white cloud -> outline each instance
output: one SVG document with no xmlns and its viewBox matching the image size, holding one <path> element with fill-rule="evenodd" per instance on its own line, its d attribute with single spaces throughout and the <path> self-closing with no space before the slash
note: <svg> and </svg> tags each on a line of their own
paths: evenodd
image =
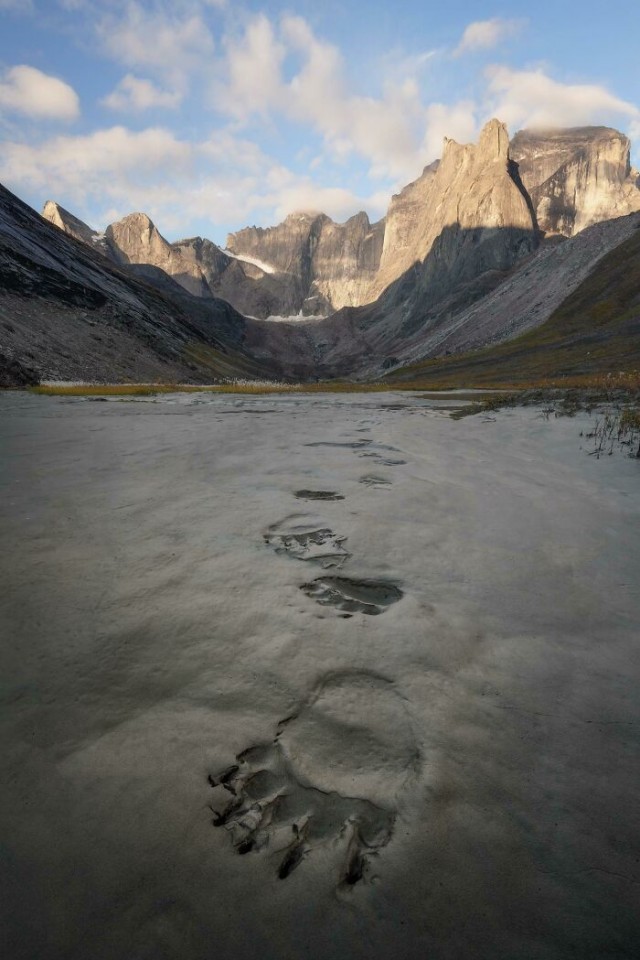
<svg viewBox="0 0 640 960">
<path fill-rule="evenodd" d="M 263 115 L 282 99 L 283 85 L 281 73 L 286 50 L 283 44 L 277 40 L 272 24 L 265 15 L 259 15 L 248 24 L 244 36 L 238 40 L 229 40 L 226 45 L 227 79 L 222 89 L 221 95 L 227 112 L 241 119 L 257 113 Z"/>
<path fill-rule="evenodd" d="M 640 136 L 639 108 L 596 85 L 567 85 L 551 79 L 543 69 L 515 70 L 499 65 L 486 70 L 475 99 L 430 103 L 426 91 L 433 77 L 425 67 L 437 52 L 427 50 L 409 58 L 397 52 L 380 60 L 378 90 L 364 94 L 355 88 L 341 50 L 317 35 L 303 17 L 288 15 L 275 20 L 263 15 L 218 17 L 227 28 L 216 50 L 209 27 L 225 4 L 221 0 L 57 0 L 69 8 L 81 5 L 91 12 L 90 29 L 97 29 L 103 51 L 131 69 L 102 104 L 126 112 L 177 107 L 185 98 L 191 81 L 218 81 L 213 108 L 227 115 L 233 125 L 185 139 L 168 129 L 153 127 L 136 132 L 119 125 L 84 135 L 55 137 L 27 144 L 17 118 L 2 118 L 6 142 L 0 145 L 0 178 L 14 189 L 53 197 L 96 224 L 110 211 L 146 210 L 164 231 L 188 232 L 207 219 L 215 236 L 216 225 L 250 222 L 269 224 L 300 208 L 321 209 L 339 221 L 364 208 L 373 216 L 383 213 L 391 192 L 418 176 L 424 165 L 440 156 L 445 135 L 465 143 L 476 139 L 480 121 L 494 115 L 508 123 L 513 133 L 519 126 L 572 125 L 625 119 L 624 128 Z M 77 97 L 69 86 L 27 67 L 18 67 L 0 79 L 0 107 L 66 118 L 77 115 Z M 291 163 L 300 173 L 267 155 L 258 146 L 265 128 L 270 136 L 283 128 L 291 146 Z M 50 81 L 66 90 L 66 99 L 42 97 L 25 82 L 25 69 L 51 92 Z M 451 58 L 440 56 L 440 62 L 452 65 Z"/>
<path fill-rule="evenodd" d="M 278 29 L 262 14 L 248 23 L 243 37 L 226 48 L 226 82 L 218 92 L 218 107 L 246 124 L 256 116 L 272 118 L 275 114 L 313 128 L 324 139 L 324 154 L 339 162 L 354 154 L 367 159 L 371 177 L 392 179 L 398 185 L 419 173 L 425 161 L 422 152 L 433 112 L 421 102 L 418 80 L 408 73 L 409 61 L 405 61 L 406 69 L 389 77 L 380 96 L 364 96 L 352 92 L 347 81 L 344 60 L 338 48 L 316 37 L 307 22 L 300 16 L 283 16 Z M 416 73 L 433 54 L 425 52 L 410 65 Z"/>
<path fill-rule="evenodd" d="M 424 158 L 425 164 L 441 157 L 444 138 L 454 139 L 460 143 L 467 143 L 475 141 L 478 131 L 476 105 L 471 101 L 461 101 L 452 105 L 437 103 L 430 104 L 427 110 L 427 125 L 420 153 Z"/>
<path fill-rule="evenodd" d="M 564 84 L 552 79 L 541 70 L 517 71 L 504 66 L 493 66 L 487 70 L 490 113 L 504 121 L 514 133 L 517 127 L 542 128 L 556 126 L 576 126 L 594 123 L 611 123 L 613 117 L 620 116 L 640 118 L 640 111 L 636 105 L 617 97 L 602 86 L 590 84 Z"/>
<path fill-rule="evenodd" d="M 426 50 L 416 54 L 406 54 L 396 49 L 390 51 L 381 58 L 382 74 L 387 84 L 397 85 L 408 82 L 415 83 L 423 76 L 427 68 L 439 55 L 441 51 L 437 49 Z"/>
<path fill-rule="evenodd" d="M 186 89 L 189 73 L 214 51 L 213 37 L 196 4 L 173 4 L 171 9 L 161 5 L 147 8 L 137 0 L 128 0 L 122 14 L 111 13 L 104 15 L 97 25 L 98 36 L 106 53 L 129 68 L 142 68 L 165 78 L 174 89 Z"/>
<path fill-rule="evenodd" d="M 120 82 L 114 91 L 102 100 L 102 104 L 110 109 L 123 112 L 134 111 L 138 112 L 154 108 L 177 108 L 184 97 L 181 91 L 163 91 L 148 80 L 136 77 L 128 73 Z"/>
<path fill-rule="evenodd" d="M 77 198 L 83 198 L 93 191 L 109 192 L 117 184 L 140 182 L 160 170 L 166 175 L 185 169 L 189 162 L 191 151 L 190 145 L 177 140 L 170 132 L 161 128 L 153 128 L 133 133 L 120 125 L 85 135 L 55 137 L 36 145 L 8 141 L 0 146 L 0 178 L 41 189 L 50 186 Z"/>
<path fill-rule="evenodd" d="M 37 119 L 50 119 L 68 121 L 76 119 L 80 114 L 79 98 L 71 86 L 59 79 L 27 65 L 18 65 L 7 70 L 0 82 L 0 110 L 17 113 Z"/>
<path fill-rule="evenodd" d="M 374 198 L 357 198 L 351 191 L 341 188 L 322 187 L 309 180 L 305 180 L 282 191 L 275 207 L 275 219 L 279 222 L 290 214 L 298 211 L 321 212 L 338 222 L 343 222 L 364 208 L 374 216 L 380 216 L 385 212 L 390 198 L 386 193 L 384 205 L 375 204 Z"/>
<path fill-rule="evenodd" d="M 477 21 L 468 25 L 464 32 L 460 42 L 454 52 L 454 56 L 459 56 L 479 50 L 487 50 L 495 47 L 504 40 L 516 34 L 526 24 L 526 20 L 518 19 L 493 18 L 485 21 Z"/>
<path fill-rule="evenodd" d="M 214 131 L 208 139 L 194 143 L 180 140 L 163 128 L 150 128 L 136 133 L 118 125 L 86 136 L 58 136 L 36 145 L 13 142 L 0 143 L 0 180 L 14 190 L 35 192 L 54 198 L 83 218 L 99 226 L 134 210 L 145 210 L 164 232 L 184 235 L 193 221 L 209 220 L 213 233 L 217 224 L 230 223 L 236 226 L 248 221 L 268 224 L 301 207 L 318 208 L 338 218 L 348 217 L 364 207 L 380 211 L 380 197 L 361 198 L 347 190 L 317 187 L 309 177 L 298 175 L 264 154 L 255 144 L 226 130 Z"/>
</svg>

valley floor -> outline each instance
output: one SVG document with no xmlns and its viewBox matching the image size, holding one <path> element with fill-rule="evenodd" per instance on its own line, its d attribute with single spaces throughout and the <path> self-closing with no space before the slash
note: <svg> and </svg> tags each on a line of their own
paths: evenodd
<svg viewBox="0 0 640 960">
<path fill-rule="evenodd" d="M 1 582 L 1 775 L 3 955 L 14 960 L 211 960 L 387 960 L 598 960 L 635 956 L 640 933 L 639 675 L 640 464 L 621 453 L 598 460 L 587 455 L 587 415 L 546 421 L 537 409 L 516 408 L 453 421 L 446 411 L 460 401 L 398 394 L 246 396 L 196 394 L 107 399 L 0 394 Z"/>
</svg>

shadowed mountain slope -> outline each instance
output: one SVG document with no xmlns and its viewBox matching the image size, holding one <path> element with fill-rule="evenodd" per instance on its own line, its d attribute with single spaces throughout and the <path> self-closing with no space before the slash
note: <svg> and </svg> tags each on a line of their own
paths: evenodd
<svg viewBox="0 0 640 960">
<path fill-rule="evenodd" d="M 158 380 L 203 382 L 234 377 L 278 377 L 288 375 L 280 362 L 273 360 L 274 352 L 268 348 L 269 332 L 258 325 L 251 331 L 252 353 L 245 346 L 251 324 L 224 301 L 191 297 L 164 274 L 162 291 L 114 264 L 81 241 L 55 228 L 6 189 L 0 186 L 0 384 L 7 385 L 31 382 L 39 378 L 69 380 Z"/>
<path fill-rule="evenodd" d="M 547 379 L 578 378 L 584 375 L 630 373 L 640 371 L 640 215 L 635 215 L 631 235 L 597 263 L 587 278 L 562 303 L 543 324 L 508 342 L 471 353 L 418 363 L 393 372 L 388 379 L 399 384 L 417 379 L 477 386 L 525 383 Z"/>
</svg>

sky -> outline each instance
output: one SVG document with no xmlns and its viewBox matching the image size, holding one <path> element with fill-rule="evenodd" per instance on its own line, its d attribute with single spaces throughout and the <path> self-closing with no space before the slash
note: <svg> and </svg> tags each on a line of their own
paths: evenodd
<svg viewBox="0 0 640 960">
<path fill-rule="evenodd" d="M 252 224 L 268 226 L 297 210 L 321 210 L 340 222 L 364 208 L 373 222 L 384 214 L 391 196 L 441 154 L 443 137 L 472 142 L 485 122 L 495 115 L 514 133 L 520 128 L 604 124 L 626 132 L 634 142 L 632 161 L 640 167 L 640 5 L 618 3 L 614 17 L 602 2 L 557 0 L 429 3 L 424 0 L 290 0 L 0 0 L 0 181 L 37 209 L 52 198 L 97 229 L 133 211 L 146 211 L 169 241 L 199 234 L 224 245 L 227 233 Z"/>
</svg>

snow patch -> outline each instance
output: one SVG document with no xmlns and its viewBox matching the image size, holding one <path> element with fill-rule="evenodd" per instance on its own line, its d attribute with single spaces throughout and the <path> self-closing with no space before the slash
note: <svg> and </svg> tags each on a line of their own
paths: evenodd
<svg viewBox="0 0 640 960">
<path fill-rule="evenodd" d="M 234 253 L 228 249 L 224 249 L 224 253 L 231 258 L 243 262 L 250 264 L 260 269 L 265 273 L 270 275 L 279 272 L 276 267 L 261 260 L 248 256 Z"/>
<path fill-rule="evenodd" d="M 271 315 L 265 319 L 270 322 L 290 323 L 311 322 L 326 319 L 325 315 L 305 315 L 300 312 L 298 314 L 286 316 L 276 315 Z M 258 319 L 260 318 L 251 317 L 251 319 Z"/>
</svg>

